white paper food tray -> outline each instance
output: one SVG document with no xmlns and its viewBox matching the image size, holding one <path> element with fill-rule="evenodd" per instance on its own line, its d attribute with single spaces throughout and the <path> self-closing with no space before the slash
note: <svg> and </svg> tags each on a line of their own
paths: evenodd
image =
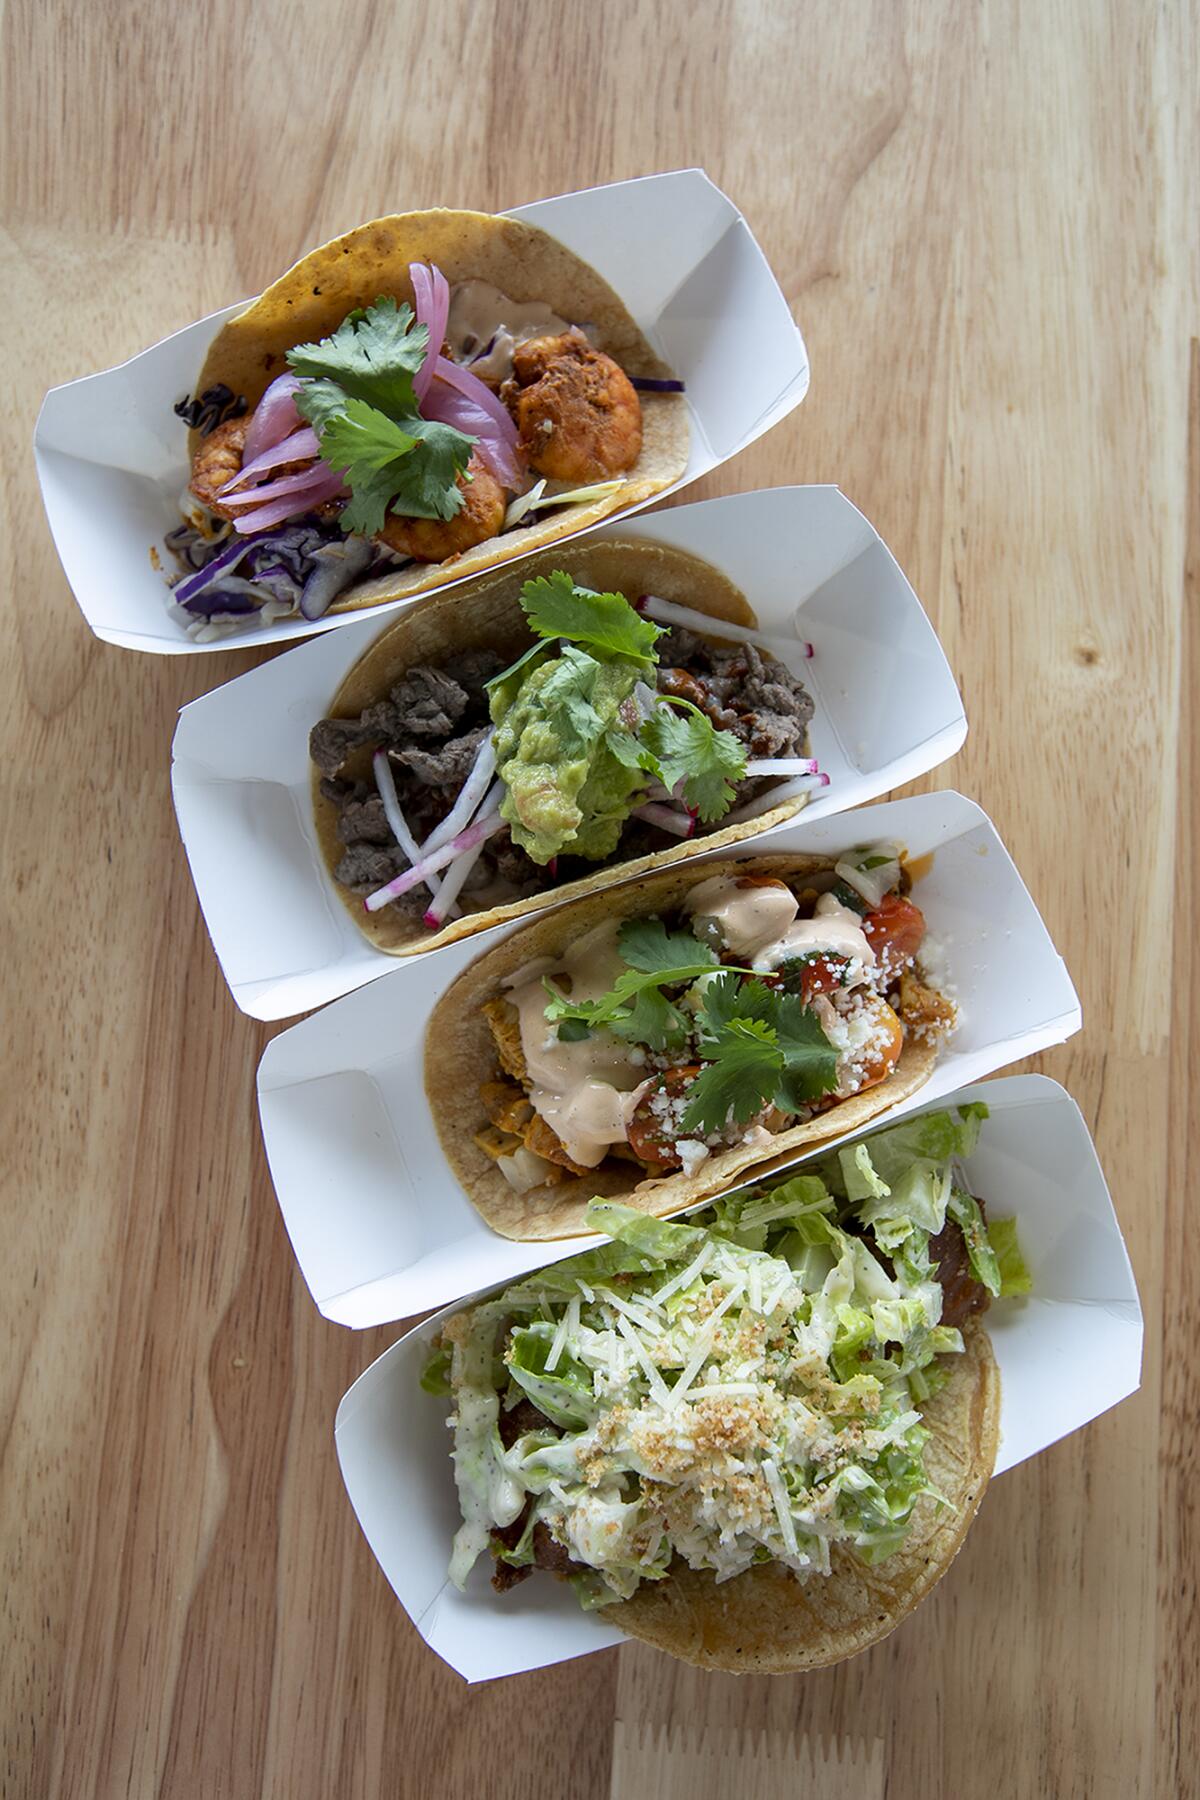
<svg viewBox="0 0 1200 1800">
<path fill-rule="evenodd" d="M 792 487 L 730 496 L 602 527 L 593 535 L 648 539 L 691 551 L 723 569 L 746 594 L 762 626 L 796 647 L 779 651 L 805 682 L 817 706 L 810 733 L 813 751 L 831 784 L 816 791 L 803 817 L 811 821 L 869 801 L 934 767 L 958 751 L 968 729 L 959 695 L 943 652 L 914 592 L 876 531 L 834 487 Z M 360 933 L 328 874 L 315 832 L 310 796 L 309 730 L 326 712 L 345 673 L 385 627 L 372 617 L 256 669 L 185 707 L 174 739 L 172 783 L 179 824 L 206 923 L 234 999 L 257 1018 L 275 1019 L 315 1008 L 398 966 Z"/>
<path fill-rule="evenodd" d="M 684 382 L 692 435 L 687 469 L 657 500 L 694 481 L 747 446 L 799 404 L 808 388 L 809 370 L 805 346 L 770 268 L 740 211 L 699 169 L 645 177 L 512 208 L 510 215 L 546 230 L 591 264 L 619 294 L 655 349 Z M 46 513 L 65 573 L 91 629 L 106 642 L 160 654 L 199 654 L 291 640 L 354 624 L 356 612 L 256 626 L 210 643 L 193 643 L 167 613 L 163 575 L 152 566 L 150 548 L 154 544 L 163 570 L 175 568 L 163 535 L 179 523 L 178 497 L 187 480 L 186 430 L 171 409 L 194 385 L 211 338 L 248 303 L 243 300 L 183 329 L 115 368 L 61 386 L 48 392 L 35 429 L 34 450 Z M 376 619 L 414 602 L 403 600 L 371 609 Z"/>
<path fill-rule="evenodd" d="M 313 1298 L 327 1318 L 359 1329 L 403 1318 L 572 1254 L 595 1237 L 516 1243 L 494 1234 L 469 1202 L 444 1157 L 423 1088 L 425 1024 L 439 997 L 480 951 L 473 940 L 374 982 L 279 1036 L 267 1047 L 258 1074 L 260 1118 L 275 1188 L 291 1240 Z M 915 859 L 933 851 L 932 867 L 913 890 L 928 922 L 928 960 L 961 1005 L 961 1024 L 926 1085 L 883 1117 L 897 1117 L 1072 1034 L 1081 1024 L 1079 1004 L 1067 971 L 994 827 L 978 806 L 954 792 L 942 792 L 865 809 L 848 816 L 791 825 L 771 837 L 770 849 L 837 853 L 863 841 L 895 840 Z M 762 841 L 733 853 L 757 855 Z"/>
<path fill-rule="evenodd" d="M 996 1218 L 1015 1214 L 1034 1289 L 1028 1299 L 994 1304 L 986 1319 L 1002 1378 L 1002 1433 L 996 1475 L 1033 1456 L 1137 1390 L 1140 1373 L 1143 1323 L 1133 1275 L 1093 1144 L 1077 1105 L 1057 1082 L 1029 1074 L 993 1081 L 953 1094 L 940 1105 L 983 1098 L 992 1113 L 967 1164 L 968 1183 Z M 584 1614 L 567 1584 L 537 1576 L 501 1596 L 490 1587 L 487 1556 L 480 1559 L 462 1594 L 446 1578 L 451 1542 L 460 1519 L 449 1454 L 448 1401 L 424 1395 L 417 1384 L 435 1321 L 428 1320 L 377 1359 L 343 1398 L 336 1419 L 336 1446 L 346 1487 L 362 1530 L 398 1598 L 426 1642 L 469 1682 L 517 1673 L 627 1641 L 602 1613 Z"/>
</svg>

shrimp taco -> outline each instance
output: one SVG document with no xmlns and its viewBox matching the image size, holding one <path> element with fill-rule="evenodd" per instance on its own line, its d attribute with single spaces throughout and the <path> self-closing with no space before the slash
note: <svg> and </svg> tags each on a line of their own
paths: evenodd
<svg viewBox="0 0 1200 1800">
<path fill-rule="evenodd" d="M 968 1530 L 994 1466 L 999 1436 L 1000 1380 L 982 1319 L 991 1301 L 1030 1290 L 1013 1220 L 987 1218 L 955 1164 L 974 1147 L 986 1106 L 929 1113 L 846 1146 L 798 1172 L 727 1195 L 683 1222 L 665 1223 L 615 1203 L 594 1203 L 586 1221 L 611 1241 L 532 1275 L 446 1319 L 436 1334 L 421 1386 L 452 1401 L 453 1458 L 463 1520 L 454 1542 L 449 1575 L 461 1588 L 481 1553 L 491 1552 L 493 1587 L 502 1594 L 527 1577 L 568 1581 L 581 1604 L 628 1633 L 703 1668 L 761 1673 L 815 1670 L 855 1654 L 886 1636 L 945 1574 Z"/>
<path fill-rule="evenodd" d="M 512 219 L 464 211 L 437 210 L 383 218 L 313 251 L 216 334 L 195 388 L 175 409 L 190 428 L 191 475 L 181 503 L 185 521 L 167 540 L 183 570 L 171 588 L 173 611 L 192 635 L 203 638 L 296 614 L 311 619 L 416 595 L 582 530 L 610 513 L 642 502 L 680 477 L 687 465 L 689 430 L 682 385 L 654 352 L 622 302 L 597 272 L 543 230 Z"/>
<path fill-rule="evenodd" d="M 872 843 L 835 861 L 788 852 L 667 870 L 636 884 L 590 896 L 517 931 L 462 973 L 432 1010 L 426 1033 L 424 1078 L 443 1151 L 473 1204 L 497 1232 L 514 1239 L 558 1238 L 583 1232 L 587 1202 L 597 1195 L 661 1216 L 695 1203 L 755 1166 L 778 1167 L 806 1147 L 860 1126 L 918 1089 L 930 1076 L 941 1039 L 955 1026 L 955 1008 L 928 982 L 919 959 L 926 928 L 901 853 L 894 845 Z"/>
<path fill-rule="evenodd" d="M 330 874 L 357 923 L 380 950 L 406 956 L 740 839 L 788 819 L 826 778 L 808 752 L 813 700 L 783 657 L 802 663 L 804 646 L 762 638 L 742 592 L 711 564 L 665 545 L 613 539 L 550 551 L 404 612 L 355 666 L 310 738 L 317 830 Z"/>
</svg>

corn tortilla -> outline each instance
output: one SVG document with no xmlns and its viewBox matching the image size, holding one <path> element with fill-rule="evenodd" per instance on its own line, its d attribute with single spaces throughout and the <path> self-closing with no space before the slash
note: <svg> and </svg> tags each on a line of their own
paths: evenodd
<svg viewBox="0 0 1200 1800">
<path fill-rule="evenodd" d="M 945 1358 L 946 1384 L 919 1407 L 929 1434 L 924 1456 L 929 1482 L 950 1504 L 942 1507 L 927 1494 L 918 1501 L 908 1538 L 896 1553 L 872 1568 L 841 1548 L 833 1551 L 833 1573 L 799 1581 L 780 1563 L 765 1564 L 719 1584 L 710 1573 L 678 1565 L 662 1582 L 642 1584 L 632 1598 L 604 1609 L 603 1617 L 628 1634 L 703 1669 L 739 1673 L 792 1673 L 823 1668 L 860 1653 L 885 1637 L 921 1602 L 946 1572 L 962 1544 L 990 1478 L 999 1443 L 1000 1379 L 987 1334 L 977 1320 L 964 1327 L 964 1355 Z"/>
<path fill-rule="evenodd" d="M 435 1006 L 426 1030 L 425 1080 L 428 1099 L 444 1153 L 472 1203 L 495 1232 L 514 1240 L 554 1239 L 584 1234 L 586 1203 L 595 1196 L 616 1200 L 658 1216 L 669 1215 L 725 1190 L 752 1168 L 758 1177 L 790 1163 L 802 1151 L 843 1132 L 859 1130 L 892 1105 L 912 1094 L 929 1080 L 937 1049 L 908 1037 L 893 1072 L 870 1090 L 843 1100 L 815 1118 L 774 1133 L 769 1147 L 745 1144 L 715 1151 L 693 1172 L 646 1177 L 636 1166 L 609 1158 L 596 1169 L 520 1195 L 509 1184 L 494 1159 L 475 1143 L 474 1134 L 485 1123 L 478 1090 L 495 1074 L 498 1056 L 483 1004 L 503 992 L 504 981 L 536 958 L 560 958 L 569 945 L 604 921 L 671 911 L 680 905 L 693 884 L 723 873 L 774 874 L 790 879 L 832 870 L 829 858 L 781 853 L 708 863 L 695 869 L 669 869 L 612 891 L 596 892 L 515 932 L 464 970 Z"/>
<path fill-rule="evenodd" d="M 613 357 L 629 376 L 664 378 L 673 373 L 655 352 L 617 295 L 596 271 L 548 233 L 520 221 L 477 212 L 439 209 L 382 217 L 312 251 L 220 330 L 211 344 L 196 387 L 198 394 L 221 382 L 255 406 L 269 384 L 287 368 L 286 353 L 298 344 L 329 336 L 353 308 L 370 305 L 383 294 L 414 303 L 408 265 L 416 261 L 436 263 L 452 286 L 469 279 L 485 280 L 516 301 L 542 300 L 569 322 L 588 326 L 596 346 Z M 612 495 L 555 510 L 539 523 L 483 543 L 442 563 L 414 564 L 375 575 L 340 596 L 329 610 L 337 615 L 428 592 L 590 528 L 607 516 L 639 505 L 677 480 L 687 468 L 690 433 L 684 394 L 642 394 L 643 446 L 638 460 Z M 193 431 L 188 439 L 191 457 L 202 439 Z"/>
<path fill-rule="evenodd" d="M 514 660 L 532 641 L 518 598 L 524 581 L 564 566 L 580 584 L 602 591 L 621 591 L 631 598 L 649 591 L 717 619 L 752 627 L 757 620 L 743 593 L 715 566 L 673 547 L 641 541 L 612 539 L 539 553 L 517 569 L 496 571 L 462 589 L 431 598 L 393 621 L 347 675 L 331 704 L 328 717 L 352 718 L 383 697 L 410 667 L 423 663 L 441 664 L 466 650 L 488 648 Z M 569 902 L 619 882 L 642 877 L 700 854 L 759 834 L 801 812 L 808 796 L 797 795 L 753 819 L 669 846 L 651 855 L 598 868 L 595 873 L 511 903 L 465 914 L 434 932 L 391 907 L 369 915 L 360 897 L 338 884 L 333 873 L 345 849 L 336 834 L 338 808 L 320 793 L 320 771 L 312 771 L 313 813 L 322 854 L 340 899 L 360 929 L 378 949 L 394 957 L 421 954 L 511 920 Z M 351 778 L 370 778 L 370 755 L 363 749 L 347 760 L 346 771 Z"/>
</svg>

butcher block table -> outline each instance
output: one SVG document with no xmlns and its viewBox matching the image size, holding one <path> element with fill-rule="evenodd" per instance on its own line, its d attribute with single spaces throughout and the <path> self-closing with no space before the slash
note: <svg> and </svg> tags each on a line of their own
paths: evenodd
<svg viewBox="0 0 1200 1800">
<path fill-rule="evenodd" d="M 484 3 L 67 7 L 16 0 L 4 12 L 6 282 L 2 827 L 4 891 L 3 1540 L 0 1787 L 9 1800 L 349 1800 L 356 1795 L 621 1800 L 1181 1795 L 1199 1792 L 1196 1511 L 1197 1164 L 1196 838 L 1200 424 L 1195 10 L 1169 0 L 777 4 L 740 0 Z M 699 164 L 745 211 L 807 337 L 814 377 L 804 406 L 687 497 L 793 482 L 837 482 L 881 530 L 928 608 L 961 686 L 972 728 L 960 757 L 921 786 L 958 785 L 991 813 L 1037 899 L 1083 997 L 1084 1032 L 1037 1063 L 1071 1089 L 1095 1134 L 1140 1285 L 1148 1329 L 1141 1394 L 995 1485 L 949 1578 L 894 1637 L 846 1666 L 810 1677 L 708 1677 L 637 1646 L 471 1689 L 429 1652 L 393 1598 L 345 1502 L 331 1437 L 338 1397 L 402 1328 L 355 1334 L 321 1320 L 298 1275 L 271 1191 L 254 1113 L 254 1069 L 271 1032 L 236 1011 L 211 952 L 174 826 L 167 773 L 177 709 L 262 658 L 245 651 L 179 660 L 110 648 L 92 638 L 61 575 L 38 500 L 29 439 L 45 388 L 106 366 L 268 281 L 308 247 L 377 214 L 444 203 L 490 210 L 602 181 Z"/>
</svg>

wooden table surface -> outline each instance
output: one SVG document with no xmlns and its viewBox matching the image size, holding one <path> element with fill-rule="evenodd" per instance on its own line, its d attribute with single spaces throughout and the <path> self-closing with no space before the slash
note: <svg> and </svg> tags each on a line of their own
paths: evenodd
<svg viewBox="0 0 1200 1800">
<path fill-rule="evenodd" d="M 1198 1792 L 1194 1338 L 1200 1275 L 1186 1127 L 1197 1062 L 1195 832 L 1197 633 L 1185 610 L 1199 555 L 1196 14 L 1170 0 L 773 4 L 736 0 L 305 3 L 69 7 L 13 0 L 3 15 L 7 328 L 2 807 L 5 1023 L 2 1694 L 6 1796 L 341 1800 L 352 1796 L 821 1797 L 1172 1796 Z M 803 408 L 688 497 L 785 482 L 838 481 L 883 533 L 929 608 L 963 689 L 972 732 L 958 760 L 922 785 L 956 784 L 987 807 L 1010 846 L 1080 987 L 1085 1032 L 1038 1064 L 1070 1087 L 1094 1130 L 1142 1289 L 1148 1338 L 1141 1395 L 995 1485 L 951 1577 L 897 1636 L 848 1666 L 809 1678 L 704 1677 L 638 1647 L 470 1690 L 426 1649 L 388 1591 L 344 1500 L 330 1433 L 338 1396 L 397 1332 L 352 1334 L 320 1319 L 295 1271 L 255 1128 L 252 1075 L 269 1032 L 238 1013 L 223 986 L 193 895 L 168 800 L 169 744 L 178 707 L 255 659 L 142 657 L 92 639 L 61 576 L 37 497 L 28 440 L 44 388 L 110 364 L 270 279 L 308 246 L 375 214 L 440 203 L 489 209 L 615 178 L 698 163 L 744 208 L 808 338 L 814 381 Z"/>
</svg>

